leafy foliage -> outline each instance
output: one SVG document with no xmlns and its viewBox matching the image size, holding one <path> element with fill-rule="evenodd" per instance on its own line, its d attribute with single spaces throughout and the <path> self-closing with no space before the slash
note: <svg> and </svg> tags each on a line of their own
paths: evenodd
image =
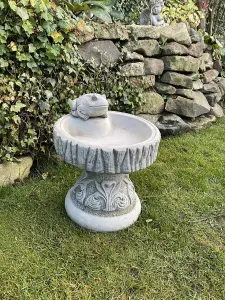
<svg viewBox="0 0 225 300">
<path fill-rule="evenodd" d="M 172 23 L 187 22 L 189 23 L 191 27 L 195 28 L 199 25 L 200 21 L 200 18 L 201 14 L 198 8 L 195 4 L 195 1 L 191 0 L 184 1 L 176 0 L 168 0 L 167 2 L 167 6 L 164 7 L 163 14 L 165 19 L 168 24 Z"/>
<path fill-rule="evenodd" d="M 122 13 L 124 17 L 123 18 L 122 22 L 126 24 L 135 23 L 135 24 L 139 24 L 140 22 L 140 14 L 144 8 L 148 7 L 147 0 L 131 0 L 127 1 L 123 0 L 122 1 L 116 0 L 114 4 L 114 8 L 117 9 L 115 10 Z"/>
<path fill-rule="evenodd" d="M 61 0 L 62 2 L 66 4 L 69 9 L 76 15 L 78 15 L 82 12 L 84 12 L 88 13 L 88 15 L 92 16 L 92 15 L 101 20 L 107 23 L 111 23 L 112 21 L 111 15 L 114 16 L 119 16 L 117 12 L 112 8 L 113 6 L 112 2 L 109 0 L 97 0 L 93 1 L 87 0 L 79 0 L 75 1 L 71 0 L 67 1 L 65 0 Z"/>
<path fill-rule="evenodd" d="M 223 68 L 222 72 L 222 76 L 225 77 L 225 48 L 223 48 L 221 52 L 222 56 L 222 64 Z"/>
<path fill-rule="evenodd" d="M 78 19 L 65 7 L 60 6 L 49 0 L 22 0 L 18 2 L 11 0 L 0 0 L 1 13 L 0 24 L 0 145 L 0 161 L 9 160 L 18 155 L 29 153 L 37 153 L 44 151 L 52 145 L 52 127 L 56 120 L 63 114 L 69 111 L 68 101 L 75 98 L 88 91 L 103 92 L 112 99 L 111 108 L 131 112 L 140 104 L 141 98 L 138 90 L 133 90 L 127 81 L 119 77 L 116 69 L 111 70 L 99 68 L 98 75 L 95 70 L 82 61 L 77 50 L 77 33 L 84 27 L 84 22 Z"/>
</svg>

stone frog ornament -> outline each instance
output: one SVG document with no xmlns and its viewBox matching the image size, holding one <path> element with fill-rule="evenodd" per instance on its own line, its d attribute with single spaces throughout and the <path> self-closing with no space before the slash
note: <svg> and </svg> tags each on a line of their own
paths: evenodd
<svg viewBox="0 0 225 300">
<path fill-rule="evenodd" d="M 109 105 L 105 95 L 96 94 L 94 93 L 89 93 L 91 94 L 87 94 L 83 95 L 76 99 L 72 101 L 71 106 L 71 115 L 81 118 L 84 120 L 95 117 L 100 117 L 107 118 L 108 106 Z"/>
</svg>

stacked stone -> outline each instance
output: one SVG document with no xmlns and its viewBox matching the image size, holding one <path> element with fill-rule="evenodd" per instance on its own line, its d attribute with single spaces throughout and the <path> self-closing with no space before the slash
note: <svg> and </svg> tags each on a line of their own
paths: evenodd
<svg viewBox="0 0 225 300">
<path fill-rule="evenodd" d="M 131 25 L 125 26 L 112 24 L 108 25 L 104 24 L 99 24 L 91 25 L 87 33 L 80 36 L 80 42 L 85 44 L 79 45 L 79 52 L 84 59 L 92 61 L 96 67 L 102 64 L 112 64 L 120 62 L 120 71 L 123 76 L 126 76 L 134 87 L 139 86 L 144 87 L 143 99 L 145 103 L 139 113 L 143 117 L 155 123 L 164 135 L 176 134 L 185 132 L 193 128 L 200 127 L 210 122 L 215 121 L 216 117 L 223 117 L 223 110 L 221 106 L 221 100 L 225 93 L 225 79 L 219 77 L 218 63 L 214 62 L 210 53 L 206 52 L 203 36 L 198 32 L 192 29 L 188 29 L 185 24 L 181 23 L 163 27 L 157 27 L 141 25 Z"/>
</svg>

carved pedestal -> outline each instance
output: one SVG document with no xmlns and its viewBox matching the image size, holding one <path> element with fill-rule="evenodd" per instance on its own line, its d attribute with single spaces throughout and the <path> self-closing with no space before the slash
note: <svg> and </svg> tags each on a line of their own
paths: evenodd
<svg viewBox="0 0 225 300">
<path fill-rule="evenodd" d="M 72 220 L 81 226 L 96 231 L 115 231 L 123 229 L 129 226 L 135 222 L 140 214 L 141 208 L 140 201 L 134 189 L 134 187 L 128 175 L 122 174 L 101 174 L 90 172 L 84 172 L 73 187 L 69 191 L 66 197 L 65 207 L 68 214 Z"/>
</svg>

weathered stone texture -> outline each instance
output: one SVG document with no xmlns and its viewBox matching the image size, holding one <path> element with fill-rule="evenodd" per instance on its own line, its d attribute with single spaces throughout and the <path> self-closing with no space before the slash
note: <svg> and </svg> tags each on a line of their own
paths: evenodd
<svg viewBox="0 0 225 300">
<path fill-rule="evenodd" d="M 193 90 L 201 90 L 203 88 L 203 84 L 201 80 L 199 79 L 195 81 L 193 81 Z"/>
<path fill-rule="evenodd" d="M 183 23 L 177 23 L 169 26 L 161 27 L 160 29 L 161 35 L 161 39 L 170 42 L 170 41 L 174 41 L 187 46 L 191 45 L 191 39 L 188 32 L 186 25 Z"/>
<path fill-rule="evenodd" d="M 129 35 L 125 25 L 117 24 L 101 24 L 95 23 L 94 28 L 94 35 L 96 39 L 103 39 L 108 40 L 106 39 L 113 40 L 127 40 L 129 39 Z"/>
<path fill-rule="evenodd" d="M 129 31 L 131 35 L 135 38 L 146 38 L 155 39 L 159 39 L 160 35 L 160 28 L 154 26 L 148 25 L 137 25 L 133 24 L 131 25 L 127 25 L 126 27 Z"/>
<path fill-rule="evenodd" d="M 17 180 L 22 180 L 29 176 L 31 165 L 32 167 L 33 161 L 31 157 L 22 157 L 18 159 L 17 158 L 17 162 L 9 162 L 1 164 L 0 165 L 0 186 L 3 186 L 14 183 Z"/>
<path fill-rule="evenodd" d="M 176 92 L 177 95 L 183 96 L 190 99 L 194 99 L 195 97 L 196 96 L 194 91 L 190 89 L 177 89 Z"/>
<path fill-rule="evenodd" d="M 176 88 L 173 86 L 169 84 L 164 83 L 156 82 L 155 86 L 157 91 L 161 94 L 166 94 L 171 95 L 176 93 Z"/>
<path fill-rule="evenodd" d="M 125 57 L 125 61 L 137 61 L 135 62 L 140 61 L 144 61 L 144 57 L 141 55 L 135 52 L 128 52 L 130 51 L 126 52 Z"/>
<path fill-rule="evenodd" d="M 164 46 L 163 46 L 161 50 L 162 54 L 163 55 L 167 56 L 172 55 L 188 55 L 189 53 L 188 48 L 184 45 L 180 44 L 176 42 L 170 42 L 172 43 L 168 43 Z"/>
<path fill-rule="evenodd" d="M 221 100 L 222 96 L 220 92 L 219 93 L 215 93 L 205 94 L 205 96 L 208 102 L 212 107 L 216 105 L 215 104 Z"/>
<path fill-rule="evenodd" d="M 130 63 L 126 64 L 123 66 L 121 66 L 120 70 L 122 75 L 125 76 L 129 77 L 134 76 L 140 76 L 145 74 L 144 71 L 144 63 L 142 62 L 138 62 L 136 63 Z"/>
<path fill-rule="evenodd" d="M 223 117 L 224 115 L 224 110 L 219 104 L 215 104 L 215 106 L 213 107 L 211 107 L 210 112 L 210 114 L 214 115 L 216 117 Z"/>
<path fill-rule="evenodd" d="M 166 136 L 182 134 L 187 132 L 191 129 L 189 125 L 183 121 L 180 117 L 174 114 L 168 114 L 168 113 L 160 116 L 155 124 L 160 131 L 162 136 Z"/>
<path fill-rule="evenodd" d="M 134 87 L 138 86 L 142 87 L 144 89 L 148 89 L 155 86 L 155 76 L 153 75 L 148 75 L 146 76 L 130 77 L 129 80 L 133 87 L 134 85 Z"/>
<path fill-rule="evenodd" d="M 145 103 L 143 105 L 140 111 L 140 113 L 154 114 L 158 114 L 164 111 L 164 101 L 162 97 L 157 93 L 150 91 L 143 93 L 143 99 Z"/>
<path fill-rule="evenodd" d="M 208 83 L 212 81 L 218 77 L 219 73 L 217 70 L 214 69 L 206 71 L 203 75 L 203 81 L 204 83 Z"/>
<path fill-rule="evenodd" d="M 204 38 L 202 34 L 198 31 L 195 30 L 191 28 L 189 29 L 189 33 L 192 43 L 203 42 L 204 42 Z"/>
<path fill-rule="evenodd" d="M 206 99 L 202 93 L 200 92 L 195 92 L 195 99 L 192 100 L 179 96 L 178 97 L 170 96 L 166 104 L 166 110 L 186 117 L 194 118 L 200 115 L 208 113 L 210 111 L 210 107 Z"/>
<path fill-rule="evenodd" d="M 202 42 L 198 42 L 200 43 L 192 44 L 188 49 L 189 55 L 190 55 L 197 58 L 202 56 L 204 49 L 204 43 Z"/>
<path fill-rule="evenodd" d="M 201 116 L 193 120 L 186 120 L 187 124 L 189 124 L 191 128 L 191 130 L 196 131 L 198 131 L 210 125 L 214 122 L 216 121 L 216 117 L 212 115 L 208 115 L 206 116 Z"/>
<path fill-rule="evenodd" d="M 154 58 L 147 58 L 144 60 L 144 64 L 145 74 L 148 75 L 161 75 L 163 72 L 164 68 L 164 64 L 162 60 Z"/>
<path fill-rule="evenodd" d="M 162 75 L 161 80 L 161 82 L 171 84 L 177 86 L 183 87 L 185 88 L 192 89 L 193 87 L 193 81 L 187 76 L 179 73 L 173 72 L 166 72 Z"/>
<path fill-rule="evenodd" d="M 205 72 L 208 68 L 209 69 L 213 68 L 213 62 L 211 54 L 207 53 L 203 53 L 203 54 L 200 58 L 200 65 L 199 69 L 201 72 Z"/>
<path fill-rule="evenodd" d="M 136 52 L 145 56 L 148 57 L 156 56 L 156 55 L 160 54 L 160 47 L 158 41 L 154 40 L 136 40 L 138 41 L 129 42 L 126 46 L 126 47 L 129 51 Z"/>
<path fill-rule="evenodd" d="M 164 62 L 164 70 L 169 71 L 173 71 L 192 72 L 198 72 L 200 63 L 200 60 L 196 58 L 194 58 L 190 56 L 164 56 L 166 57 L 162 57 L 162 59 Z"/>
<path fill-rule="evenodd" d="M 115 63 L 120 59 L 121 55 L 120 51 L 118 49 L 112 41 L 92 41 L 79 46 L 78 50 L 79 54 L 83 57 L 84 60 L 92 62 L 94 66 L 98 66 L 102 64 L 107 65 Z"/>
<path fill-rule="evenodd" d="M 216 93 L 220 92 L 220 90 L 217 84 L 213 81 L 209 83 L 203 85 L 203 87 L 201 91 L 204 93 Z"/>
</svg>

